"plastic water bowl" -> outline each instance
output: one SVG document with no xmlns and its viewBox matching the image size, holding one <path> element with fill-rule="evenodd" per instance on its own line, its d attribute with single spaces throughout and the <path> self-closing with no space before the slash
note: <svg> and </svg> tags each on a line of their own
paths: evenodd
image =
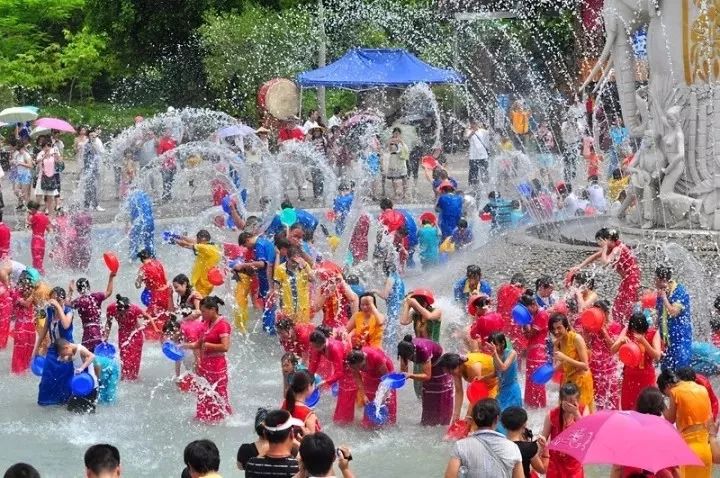
<svg viewBox="0 0 720 478">
<path fill-rule="evenodd" d="M 389 411 L 387 405 L 381 405 L 378 409 L 373 401 L 364 406 L 365 413 L 368 418 L 373 424 L 378 425 L 382 425 L 386 423 L 389 417 Z"/>
<path fill-rule="evenodd" d="M 555 372 L 553 365 L 548 363 L 543 365 L 534 371 L 530 379 L 536 384 L 540 385 L 544 385 L 551 380 Z"/>
<path fill-rule="evenodd" d="M 89 395 L 92 391 L 94 387 L 94 380 L 88 373 L 84 372 L 74 376 L 71 382 L 71 390 L 74 395 L 83 397 Z"/>
<path fill-rule="evenodd" d="M 33 361 L 31 365 L 31 370 L 33 374 L 39 377 L 42 377 L 45 361 L 45 357 L 43 356 L 36 356 Z"/>
<path fill-rule="evenodd" d="M 395 373 L 391 373 L 384 375 L 381 379 L 381 381 L 386 383 L 390 389 L 398 389 L 404 386 L 406 382 L 406 378 L 405 374 L 396 372 Z"/>
<path fill-rule="evenodd" d="M 114 358 L 117 352 L 116 348 L 112 343 L 102 342 L 96 346 L 94 350 L 94 355 L 110 358 Z"/>
<path fill-rule="evenodd" d="M 320 399 L 320 391 L 317 387 L 306 399 L 304 404 L 310 408 L 314 408 L 318 403 Z"/>
<path fill-rule="evenodd" d="M 184 355 L 184 350 L 177 344 L 173 342 L 169 341 L 165 341 L 162 346 L 162 351 L 166 357 L 173 361 L 179 361 L 183 359 Z"/>
</svg>

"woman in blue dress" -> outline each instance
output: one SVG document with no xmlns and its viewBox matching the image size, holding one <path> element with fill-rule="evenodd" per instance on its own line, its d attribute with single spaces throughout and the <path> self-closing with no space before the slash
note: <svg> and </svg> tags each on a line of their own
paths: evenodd
<svg viewBox="0 0 720 478">
<path fill-rule="evenodd" d="M 405 295 L 405 286 L 404 282 L 398 273 L 395 264 L 386 262 L 383 267 L 386 277 L 385 285 L 383 290 L 375 291 L 375 294 L 386 301 L 386 318 L 383 341 L 383 347 L 385 351 L 392 352 L 396 346 L 399 340 L 397 335 L 398 331 L 400 311 Z"/>
<path fill-rule="evenodd" d="M 678 283 L 672 279 L 672 270 L 665 266 L 658 266 L 656 270 L 655 285 L 657 292 L 656 310 L 659 322 L 659 327 L 665 352 L 661 362 L 661 368 L 675 371 L 680 368 L 689 367 L 692 356 L 692 315 L 690 297 L 683 284 Z"/>
<path fill-rule="evenodd" d="M 499 379 L 499 389 L 497 398 L 501 411 L 511 406 L 522 407 L 522 396 L 520 386 L 517 378 L 518 372 L 517 357 L 517 353 L 511 346 L 503 333 L 497 332 L 490 335 L 489 342 L 486 346 L 486 352 L 493 357 L 496 373 Z"/>
<path fill-rule="evenodd" d="M 71 395 L 70 382 L 74 375 L 73 363 L 60 360 L 57 345 L 58 340 L 63 339 L 69 342 L 73 342 L 73 316 L 72 309 L 65 305 L 66 293 L 62 287 L 57 287 L 52 290 L 49 301 L 45 309 L 46 317 L 45 325 L 38 337 L 33 352 L 33 360 L 37 354 L 39 346 L 49 333 L 50 343 L 45 359 L 41 380 L 39 385 L 38 404 L 42 406 L 66 404 Z"/>
</svg>

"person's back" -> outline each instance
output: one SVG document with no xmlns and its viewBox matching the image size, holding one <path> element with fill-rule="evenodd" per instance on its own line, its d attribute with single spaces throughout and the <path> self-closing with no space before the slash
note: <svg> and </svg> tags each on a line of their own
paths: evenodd
<svg viewBox="0 0 720 478">
<path fill-rule="evenodd" d="M 188 474 L 191 478 L 198 478 L 202 477 L 209 478 L 221 478 L 218 472 L 220 465 L 220 457 L 218 448 L 211 440 L 196 440 L 188 444 L 185 448 L 183 455 L 184 460 Z"/>
<path fill-rule="evenodd" d="M 444 193 L 438 199 L 437 208 L 440 213 L 439 223 L 443 238 L 450 236 L 461 218 L 463 207 L 463 198 L 453 193 Z"/>
<path fill-rule="evenodd" d="M 304 423 L 292 417 L 287 410 L 272 410 L 267 415 L 263 424 L 265 437 L 268 441 L 269 447 L 265 455 L 250 458 L 245 465 L 245 478 L 292 478 L 299 470 L 298 460 L 292 456 L 291 451 L 293 444 L 293 427 L 303 427 Z"/>
<path fill-rule="evenodd" d="M 436 228 L 430 224 L 424 224 L 418 234 L 418 243 L 420 250 L 421 261 L 426 262 L 433 262 L 437 261 L 439 254 L 440 237 Z"/>
</svg>

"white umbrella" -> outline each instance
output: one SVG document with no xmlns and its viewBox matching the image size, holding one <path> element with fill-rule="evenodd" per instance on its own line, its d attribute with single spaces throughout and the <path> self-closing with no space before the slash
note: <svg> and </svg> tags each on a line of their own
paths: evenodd
<svg viewBox="0 0 720 478">
<path fill-rule="evenodd" d="M 24 107 L 10 107 L 12 108 L 7 108 L 0 112 L 0 122 L 11 123 L 17 123 L 35 120 L 38 116 L 38 113 Z"/>
<path fill-rule="evenodd" d="M 40 126 L 35 126 L 31 131 L 30 135 L 33 139 L 34 138 L 41 135 L 50 135 L 51 133 L 51 129 L 49 128 L 44 127 Z"/>
<path fill-rule="evenodd" d="M 223 138 L 235 136 L 246 136 L 250 134 L 255 133 L 254 129 L 244 124 L 234 124 L 220 129 L 217 133 L 219 138 Z"/>
</svg>

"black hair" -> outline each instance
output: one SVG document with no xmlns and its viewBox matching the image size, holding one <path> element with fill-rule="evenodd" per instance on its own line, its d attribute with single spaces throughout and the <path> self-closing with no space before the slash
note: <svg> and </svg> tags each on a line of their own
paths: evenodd
<svg viewBox="0 0 720 478">
<path fill-rule="evenodd" d="M 477 276 L 481 277 L 482 275 L 482 271 L 481 267 L 477 265 L 472 264 L 467 266 L 466 271 L 466 277 L 473 276 Z"/>
<path fill-rule="evenodd" d="M 88 279 L 83 277 L 79 278 L 76 282 L 76 286 L 78 293 L 84 293 L 89 291 L 90 289 L 90 284 Z"/>
<path fill-rule="evenodd" d="M 39 472 L 31 465 L 24 463 L 16 463 L 8 468 L 4 473 L 3 478 L 41 478 Z"/>
<path fill-rule="evenodd" d="M 257 409 L 254 424 L 254 428 L 258 436 L 263 437 L 264 435 L 264 429 L 263 424 L 268 413 L 268 409 L 264 408 L 265 407 L 261 407 Z"/>
<path fill-rule="evenodd" d="M 622 178 L 622 173 L 620 169 L 619 168 L 615 168 L 612 172 L 612 178 L 616 180 L 618 180 Z"/>
<path fill-rule="evenodd" d="M 499 199 L 501 196 L 499 192 L 495 191 L 490 191 L 488 195 L 488 199 L 491 200 Z"/>
<path fill-rule="evenodd" d="M 714 302 L 714 308 L 718 311 L 720 312 L 720 295 L 718 296 L 717 296 Z"/>
<path fill-rule="evenodd" d="M 592 305 L 597 308 L 598 308 L 604 312 L 605 314 L 609 314 L 612 308 L 612 305 L 610 301 L 606 299 L 599 299 Z"/>
<path fill-rule="evenodd" d="M 288 249 L 292 248 L 292 244 L 287 238 L 284 234 L 282 235 L 276 235 L 274 239 L 275 246 L 278 250 L 283 248 Z"/>
<path fill-rule="evenodd" d="M 349 352 L 346 356 L 345 361 L 348 365 L 352 366 L 353 365 L 357 365 L 363 363 L 366 359 L 365 353 L 361 350 L 355 349 Z"/>
<path fill-rule="evenodd" d="M 527 423 L 528 417 L 526 410 L 518 406 L 511 406 L 502 411 L 501 418 L 502 426 L 509 431 L 518 431 Z"/>
<path fill-rule="evenodd" d="M 397 347 L 397 351 L 398 357 L 403 359 L 407 361 L 414 361 L 416 352 L 414 343 L 411 335 L 405 335 L 402 341 L 398 343 Z"/>
<path fill-rule="evenodd" d="M 285 442 L 292 431 L 292 426 L 284 430 L 272 431 L 268 430 L 267 427 L 276 427 L 285 423 L 291 418 L 291 414 L 286 410 L 281 410 L 272 410 L 268 412 L 264 422 L 265 427 L 264 431 L 264 435 L 270 444 L 277 444 Z"/>
<path fill-rule="evenodd" d="M 500 414 L 500 409 L 497 400 L 490 398 L 484 399 L 477 401 L 472 409 L 472 417 L 477 427 L 482 428 L 492 427 L 497 421 Z"/>
<path fill-rule="evenodd" d="M 288 200 L 283 200 L 281 203 L 280 208 L 283 209 L 291 209 L 293 208 L 293 204 Z"/>
<path fill-rule="evenodd" d="M 618 231 L 615 229 L 610 229 L 606 227 L 603 227 L 596 232 L 595 237 L 596 240 L 607 240 L 618 241 L 620 236 Z"/>
<path fill-rule="evenodd" d="M 468 223 L 467 220 L 463 219 L 460 219 L 457 224 L 457 227 L 460 228 L 466 228 L 468 227 Z"/>
<path fill-rule="evenodd" d="M 628 323 L 628 331 L 635 332 L 635 333 L 644 334 L 648 331 L 649 325 L 646 317 L 642 311 L 636 311 L 631 314 Z"/>
<path fill-rule="evenodd" d="M 494 332 L 489 335 L 488 340 L 490 342 L 497 345 L 502 345 L 503 350 L 507 348 L 508 344 L 507 338 L 504 333 L 500 332 Z"/>
<path fill-rule="evenodd" d="M 364 297 L 371 297 L 373 301 L 373 305 L 377 306 L 376 297 L 372 292 L 365 292 L 358 296 L 358 305 Z"/>
<path fill-rule="evenodd" d="M 529 289 L 527 289 L 521 296 L 518 302 L 526 307 L 528 307 L 537 304 L 535 295 L 533 291 Z"/>
<path fill-rule="evenodd" d="M 380 209 L 384 210 L 393 208 L 393 202 L 388 198 L 382 198 L 379 203 L 379 205 Z"/>
<path fill-rule="evenodd" d="M 208 296 L 202 299 L 200 303 L 200 306 L 207 309 L 212 309 L 218 312 L 221 305 L 225 305 L 224 301 L 218 297 L 213 295 L 214 296 Z"/>
<path fill-rule="evenodd" d="M 209 241 L 211 240 L 211 236 L 209 232 L 204 229 L 202 229 L 197 232 L 196 237 L 198 241 L 202 240 Z"/>
<path fill-rule="evenodd" d="M 39 210 L 40 204 L 35 201 L 31 201 L 28 201 L 26 205 L 28 210 L 32 210 L 36 211 Z"/>
<path fill-rule="evenodd" d="M 655 274 L 656 278 L 665 280 L 669 280 L 668 281 L 672 279 L 672 270 L 669 266 L 663 265 L 659 265 L 655 270 Z"/>
<path fill-rule="evenodd" d="M 331 438 L 323 432 L 318 432 L 305 436 L 300 443 L 299 452 L 302 461 L 303 467 L 310 476 L 325 476 L 331 471 L 336 455 L 335 446 Z"/>
<path fill-rule="evenodd" d="M 120 294 L 116 294 L 116 306 L 118 310 L 125 310 L 129 309 L 130 305 L 130 299 L 127 297 L 125 297 Z"/>
<path fill-rule="evenodd" d="M 358 276 L 354 274 L 350 274 L 345 277 L 345 281 L 346 281 L 348 285 L 358 285 L 360 284 L 360 280 Z"/>
<path fill-rule="evenodd" d="M 244 246 L 247 241 L 253 237 L 253 234 L 249 232 L 243 232 L 239 234 L 238 239 L 238 245 L 243 246 Z"/>
<path fill-rule="evenodd" d="M 219 451 L 215 443 L 207 439 L 191 441 L 184 449 L 184 461 L 186 465 L 196 472 L 202 475 L 218 471 L 220 466 L 220 456 Z"/>
<path fill-rule="evenodd" d="M 661 391 L 657 388 L 653 386 L 648 386 L 643 389 L 638 396 L 635 406 L 635 411 L 640 413 L 653 415 L 662 416 L 666 407 L 664 397 Z"/>
<path fill-rule="evenodd" d="M 551 277 L 547 275 L 541 275 L 535 282 L 535 289 L 536 291 L 540 289 L 540 287 L 545 286 L 551 286 L 553 285 L 553 281 Z"/>
<path fill-rule="evenodd" d="M 462 357 L 458 354 L 454 353 L 444 353 L 440 358 L 436 364 L 436 366 L 448 371 L 453 370 L 465 363 L 468 359 Z"/>
<path fill-rule="evenodd" d="M 97 475 L 104 472 L 111 472 L 117 469 L 120 465 L 120 455 L 119 451 L 115 446 L 108 444 L 97 444 L 88 448 L 84 455 L 84 463 L 86 468 Z"/>
<path fill-rule="evenodd" d="M 305 370 L 299 370 L 292 374 L 289 379 L 289 385 L 285 394 L 285 407 L 291 414 L 295 411 L 296 395 L 305 392 L 314 382 L 313 377 Z"/>
<path fill-rule="evenodd" d="M 136 257 L 141 261 L 143 261 L 149 259 L 153 257 L 152 253 L 147 249 L 144 249 L 138 252 Z"/>
<path fill-rule="evenodd" d="M 566 330 L 571 330 L 570 323 L 568 317 L 564 314 L 558 312 L 554 312 L 550 317 L 548 323 L 548 329 L 552 332 L 553 326 L 557 323 L 562 323 Z"/>
<path fill-rule="evenodd" d="M 673 371 L 669 369 L 662 369 L 660 374 L 658 375 L 656 383 L 659 389 L 664 393 L 664 391 L 667 387 L 672 386 L 678 383 L 679 379 Z"/>
<path fill-rule="evenodd" d="M 697 377 L 696 371 L 689 367 L 681 367 L 675 370 L 676 376 L 682 381 L 695 382 Z"/>
<path fill-rule="evenodd" d="M 579 388 L 573 382 L 568 382 L 561 386 L 559 392 L 560 399 L 562 402 L 562 399 L 579 394 Z"/>
<path fill-rule="evenodd" d="M 585 285 L 588 289 L 593 290 L 595 287 L 594 277 L 592 277 L 588 272 L 582 271 L 578 271 L 573 277 L 573 283 L 580 285 Z"/>
<path fill-rule="evenodd" d="M 328 338 L 332 335 L 332 330 L 325 326 L 321 325 L 316 327 L 314 331 L 310 335 L 310 342 L 315 345 L 324 346 L 327 342 Z"/>
<path fill-rule="evenodd" d="M 592 175 L 588 176 L 588 182 L 597 182 L 599 179 L 597 175 Z"/>
<path fill-rule="evenodd" d="M 287 318 L 278 319 L 274 327 L 278 330 L 290 331 L 295 325 L 294 321 L 290 318 L 285 317 Z"/>
<path fill-rule="evenodd" d="M 516 273 L 514 274 L 513 274 L 510 280 L 511 285 L 512 284 L 516 284 L 524 287 L 526 279 L 522 273 Z"/>
</svg>

